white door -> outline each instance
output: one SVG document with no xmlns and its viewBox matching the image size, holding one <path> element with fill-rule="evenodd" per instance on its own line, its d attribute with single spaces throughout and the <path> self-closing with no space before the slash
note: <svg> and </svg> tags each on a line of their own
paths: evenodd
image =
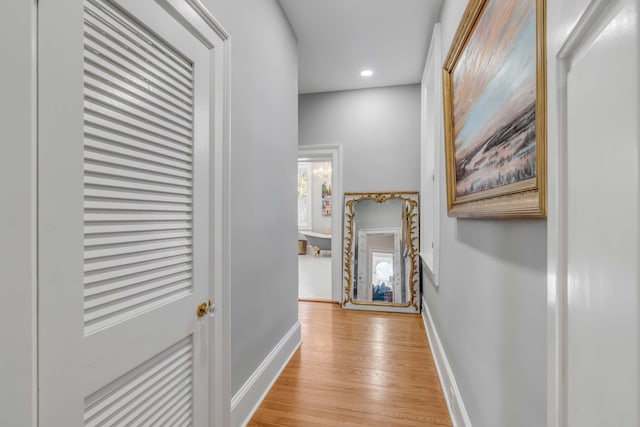
<svg viewBox="0 0 640 427">
<path fill-rule="evenodd" d="M 214 138 L 214 87 L 212 50 L 168 2 L 128 0 L 41 0 L 38 5 L 39 159 L 38 171 L 39 281 L 39 426 L 118 425 L 209 425 L 213 398 L 210 392 L 210 357 L 214 319 L 207 313 L 197 313 L 197 307 L 212 298 L 212 255 L 210 198 L 212 169 L 210 147 Z"/>
<path fill-rule="evenodd" d="M 566 335 L 565 351 L 566 377 L 566 420 L 560 422 L 570 427 L 625 426 L 639 426 L 638 416 L 638 364 L 639 288 L 638 261 L 640 257 L 638 242 L 639 197 L 638 130 L 639 107 L 638 102 L 638 41 L 637 2 L 633 0 L 593 2 L 571 35 L 562 55 L 561 79 L 566 83 L 565 113 L 559 116 L 566 119 L 566 160 L 560 166 L 566 174 L 566 200 L 562 201 L 566 215 Z"/>
</svg>

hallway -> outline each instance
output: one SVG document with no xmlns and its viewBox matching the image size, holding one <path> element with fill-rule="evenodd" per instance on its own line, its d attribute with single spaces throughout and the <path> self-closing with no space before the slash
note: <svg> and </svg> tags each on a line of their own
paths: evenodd
<svg viewBox="0 0 640 427">
<path fill-rule="evenodd" d="M 412 426 L 416 425 L 437 426 L 451 426 L 450 420 L 426 336 L 421 317 L 414 315 L 342 310 L 338 304 L 306 302 L 299 302 L 299 316 L 302 327 L 302 346 L 295 354 L 255 414 L 248 426 Z"/>
</svg>

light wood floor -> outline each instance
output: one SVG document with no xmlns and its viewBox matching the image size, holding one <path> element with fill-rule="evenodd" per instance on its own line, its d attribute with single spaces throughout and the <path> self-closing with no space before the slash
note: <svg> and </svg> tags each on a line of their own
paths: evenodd
<svg viewBox="0 0 640 427">
<path fill-rule="evenodd" d="M 338 304 L 311 302 L 299 302 L 299 315 L 302 326 L 302 344 L 255 414 L 248 426 L 385 426 L 452 426 L 427 340 L 420 315 L 397 314 L 343 310 Z"/>
</svg>

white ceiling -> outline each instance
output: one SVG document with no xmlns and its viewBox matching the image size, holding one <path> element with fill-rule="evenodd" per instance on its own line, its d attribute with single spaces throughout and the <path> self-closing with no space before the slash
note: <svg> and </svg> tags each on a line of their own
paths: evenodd
<svg viewBox="0 0 640 427">
<path fill-rule="evenodd" d="M 433 26 L 438 17 L 442 0 L 278 0 L 291 24 L 298 39 L 299 55 L 299 93 L 309 93 L 416 83 L 421 79 Z M 373 76 L 366 78 L 359 76 L 363 69 L 374 70 Z"/>
</svg>

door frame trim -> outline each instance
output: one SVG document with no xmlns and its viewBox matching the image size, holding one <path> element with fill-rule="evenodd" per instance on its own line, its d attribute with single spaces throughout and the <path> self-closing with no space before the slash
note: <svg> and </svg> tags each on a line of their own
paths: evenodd
<svg viewBox="0 0 640 427">
<path fill-rule="evenodd" d="M 342 144 L 320 144 L 316 145 L 298 145 L 298 162 L 300 158 L 319 159 L 331 159 L 332 167 L 332 198 L 333 202 L 332 219 L 332 235 L 331 244 L 332 250 L 331 254 L 332 270 L 331 275 L 332 279 L 331 286 L 332 301 L 342 303 L 343 294 L 342 289 L 342 233 L 343 229 L 342 225 L 343 217 L 342 213 L 343 205 L 343 185 Z"/>
<path fill-rule="evenodd" d="M 571 69 L 571 62 L 592 39 L 590 33 L 600 28 L 610 12 L 616 8 L 620 1 L 592 0 L 577 16 L 577 21 L 560 43 L 560 47 L 555 55 L 555 68 L 554 72 L 557 100 L 553 108 L 557 109 L 557 121 L 554 136 L 549 128 L 549 137 L 555 140 L 555 165 L 551 164 L 549 169 L 550 177 L 555 180 L 555 185 L 550 185 L 548 212 L 547 281 L 547 427 L 559 427 L 566 426 L 568 422 L 567 356 L 568 336 L 567 332 L 568 320 L 568 264 L 568 236 L 567 232 L 568 216 L 568 207 L 567 198 L 569 194 L 567 167 L 568 163 L 567 140 L 567 76 Z"/>
<path fill-rule="evenodd" d="M 215 398 L 209 410 L 209 427 L 229 425 L 231 408 L 230 377 L 230 276 L 230 203 L 230 139 L 231 121 L 230 108 L 231 86 L 231 35 L 210 12 L 200 0 L 155 0 L 182 22 L 193 34 L 212 50 L 214 46 L 213 37 L 218 36 L 222 41 L 223 80 L 222 85 L 222 131 L 220 140 L 214 139 L 214 145 L 210 151 L 211 179 L 212 196 L 211 201 L 211 210 L 213 221 L 210 227 L 210 241 L 212 245 L 213 262 L 210 268 L 210 292 L 216 305 L 215 315 L 219 320 L 213 324 L 210 335 L 213 351 L 209 351 L 209 390 Z M 215 241 L 216 236 L 221 236 L 219 242 Z M 215 136 L 215 128 L 211 132 Z"/>
</svg>

